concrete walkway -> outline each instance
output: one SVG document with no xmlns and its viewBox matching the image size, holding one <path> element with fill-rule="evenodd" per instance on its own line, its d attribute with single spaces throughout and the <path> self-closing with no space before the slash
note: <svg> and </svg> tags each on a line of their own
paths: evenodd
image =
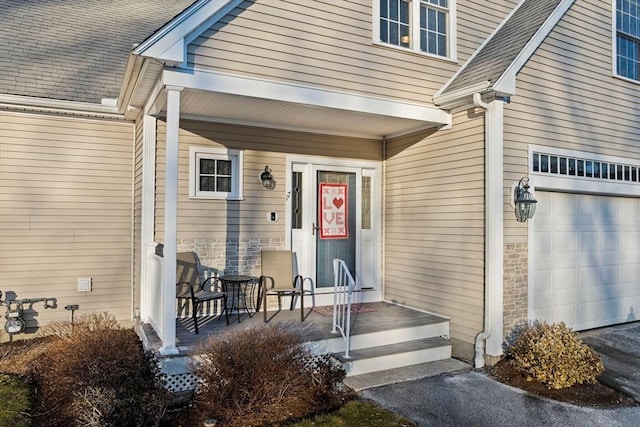
<svg viewBox="0 0 640 427">
<path fill-rule="evenodd" d="M 479 370 L 462 369 L 456 364 L 457 372 L 432 376 L 360 390 L 360 396 L 370 400 L 423 426 L 489 426 L 493 427 L 510 426 L 526 427 L 543 426 L 583 427 L 588 426 L 640 426 L 640 406 L 611 409 L 584 408 L 539 397 L 493 380 Z M 606 371 L 599 380 L 640 402 L 640 324 L 634 323 L 581 334 L 581 338 L 602 356 Z"/>
</svg>

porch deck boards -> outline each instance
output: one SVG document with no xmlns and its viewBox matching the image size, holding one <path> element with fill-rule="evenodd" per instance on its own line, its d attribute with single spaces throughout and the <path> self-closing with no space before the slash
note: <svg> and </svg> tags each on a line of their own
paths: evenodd
<svg viewBox="0 0 640 427">
<path fill-rule="evenodd" d="M 246 313 L 242 313 L 241 322 L 237 322 L 237 313 L 230 314 L 230 323 L 228 327 L 223 319 L 211 318 L 199 323 L 200 333 L 197 335 L 187 329 L 188 319 L 177 319 L 176 324 L 176 345 L 182 355 L 190 352 L 197 343 L 211 336 L 218 337 L 246 328 L 277 324 L 293 330 L 299 331 L 305 341 L 316 341 L 339 337 L 340 335 L 331 333 L 333 316 L 325 316 L 305 307 L 305 321 L 301 323 L 299 309 L 268 312 L 268 323 L 263 323 L 263 312 L 256 313 L 250 318 Z M 444 321 L 442 317 L 385 302 L 365 303 L 365 305 L 374 311 L 351 313 L 351 326 L 352 336 L 357 335 L 416 326 L 435 324 Z M 162 343 L 149 324 L 142 325 L 149 343 L 154 350 L 158 350 Z"/>
</svg>

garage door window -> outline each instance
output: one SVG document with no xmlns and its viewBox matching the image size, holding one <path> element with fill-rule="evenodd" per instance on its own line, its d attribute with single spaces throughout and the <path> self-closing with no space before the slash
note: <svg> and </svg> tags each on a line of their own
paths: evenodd
<svg viewBox="0 0 640 427">
<path fill-rule="evenodd" d="M 560 175 L 589 178 L 601 180 L 611 180 L 633 182 L 640 182 L 640 172 L 636 166 L 617 163 L 612 163 L 591 159 L 555 155 L 537 152 L 534 152 L 532 159 L 532 170 L 537 173 L 553 175 Z"/>
</svg>

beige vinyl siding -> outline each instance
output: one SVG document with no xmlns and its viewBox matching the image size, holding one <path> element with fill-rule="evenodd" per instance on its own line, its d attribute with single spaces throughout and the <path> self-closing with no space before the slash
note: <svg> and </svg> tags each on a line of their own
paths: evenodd
<svg viewBox="0 0 640 427">
<path fill-rule="evenodd" d="M 505 108 L 505 235 L 505 244 L 527 242 L 527 227 L 516 222 L 511 208 L 507 203 L 511 184 L 528 174 L 528 149 L 530 144 L 636 159 L 640 159 L 640 114 L 636 108 L 639 85 L 612 77 L 611 3 L 594 0 L 576 2 L 518 75 L 517 94 Z M 535 175 L 531 179 L 535 185 Z"/>
<path fill-rule="evenodd" d="M 131 319 L 131 240 L 132 126 L 126 123 L 13 113 L 0 113 L 0 203 L 0 290 L 17 292 L 18 298 L 53 297 L 58 299 L 58 310 L 43 310 L 41 306 L 36 307 L 41 321 L 70 318 L 64 305 L 79 304 L 80 312 L 109 311 L 122 321 Z M 78 277 L 93 277 L 93 291 L 81 293 L 76 291 Z"/>
<path fill-rule="evenodd" d="M 483 118 L 481 114 L 465 111 L 454 115 L 454 127 L 450 130 L 408 136 L 388 142 L 385 178 L 385 299 L 451 318 L 451 336 L 471 345 L 476 334 L 482 330 L 483 314 L 484 264 L 484 173 Z"/>
<path fill-rule="evenodd" d="M 285 238 L 285 213 L 286 154 L 309 155 L 382 161 L 382 147 L 380 141 L 259 128 L 191 121 L 182 121 L 179 138 L 178 197 L 178 239 L 192 239 Z M 189 146 L 206 147 L 221 147 L 244 150 L 244 199 L 240 201 L 189 199 Z M 158 136 L 156 190 L 156 241 L 162 241 L 164 232 L 164 198 L 166 123 L 158 120 Z M 259 179 L 259 174 L 268 165 L 271 169 L 277 184 L 274 190 L 265 190 Z M 277 223 L 267 222 L 267 212 L 276 211 L 280 219 Z"/>
<path fill-rule="evenodd" d="M 193 63 L 194 68 L 296 83 L 383 97 L 388 97 L 423 103 L 431 103 L 431 97 L 457 69 L 457 64 L 451 61 L 372 43 L 372 4 L 371 0 L 347 1 L 314 1 L 306 2 L 282 0 L 250 3 L 245 2 L 189 46 L 189 62 Z"/>
<path fill-rule="evenodd" d="M 431 103 L 431 98 L 508 14 L 519 1 L 462 1 L 457 3 L 457 62 L 404 49 L 373 43 L 372 19 L 372 0 L 341 1 L 315 0 L 311 2 L 281 0 L 250 3 L 243 3 L 189 46 L 188 62 L 195 68 L 281 81 L 422 103 Z"/>
</svg>

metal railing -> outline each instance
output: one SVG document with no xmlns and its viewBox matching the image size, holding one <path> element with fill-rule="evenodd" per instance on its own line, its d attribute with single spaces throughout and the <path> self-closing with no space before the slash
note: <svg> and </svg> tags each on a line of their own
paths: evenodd
<svg viewBox="0 0 640 427">
<path fill-rule="evenodd" d="M 334 281 L 334 300 L 332 333 L 336 333 L 340 332 L 345 340 L 346 346 L 344 357 L 349 358 L 351 334 L 350 328 L 351 306 L 353 298 L 353 293 L 355 286 L 355 281 L 345 263 L 345 262 L 339 259 L 333 259 Z"/>
</svg>

